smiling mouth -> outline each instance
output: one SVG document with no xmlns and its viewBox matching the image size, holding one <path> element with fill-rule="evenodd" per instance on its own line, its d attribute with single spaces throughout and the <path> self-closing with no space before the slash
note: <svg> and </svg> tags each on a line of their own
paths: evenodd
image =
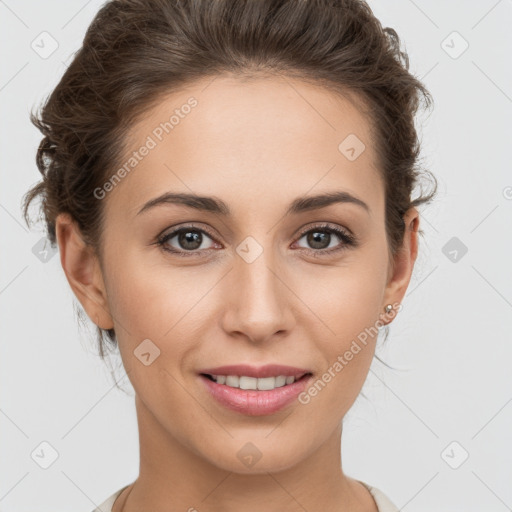
<svg viewBox="0 0 512 512">
<path fill-rule="evenodd" d="M 299 376 L 288 376 L 280 375 L 262 378 L 258 378 L 246 376 L 228 375 L 214 375 L 201 373 L 201 375 L 216 383 L 230 387 L 245 390 L 267 391 L 282 387 L 288 386 L 294 383 L 307 378 L 313 374 L 310 371 Z"/>
</svg>

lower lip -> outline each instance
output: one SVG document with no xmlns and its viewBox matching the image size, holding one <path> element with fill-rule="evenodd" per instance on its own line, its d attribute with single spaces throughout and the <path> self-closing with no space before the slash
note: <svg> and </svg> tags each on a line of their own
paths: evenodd
<svg viewBox="0 0 512 512">
<path fill-rule="evenodd" d="M 312 375 L 308 375 L 291 384 L 270 390 L 258 391 L 260 390 L 245 390 L 216 383 L 203 375 L 199 375 L 200 379 L 205 383 L 206 387 L 213 397 L 221 404 L 230 409 L 243 414 L 253 416 L 268 415 L 277 412 L 296 400 L 298 395 L 305 389 Z"/>
</svg>

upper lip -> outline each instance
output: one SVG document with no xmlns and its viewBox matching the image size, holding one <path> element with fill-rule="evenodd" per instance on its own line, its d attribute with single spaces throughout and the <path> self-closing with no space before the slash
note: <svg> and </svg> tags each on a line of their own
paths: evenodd
<svg viewBox="0 0 512 512">
<path fill-rule="evenodd" d="M 212 368 L 208 368 L 200 370 L 199 373 L 212 375 L 218 375 L 247 376 L 256 378 L 260 378 L 280 376 L 294 376 L 295 378 L 299 378 L 306 374 L 311 373 L 309 370 L 285 365 L 274 364 L 270 364 L 258 367 L 242 364 L 238 364 L 236 365 L 228 365 Z"/>
</svg>

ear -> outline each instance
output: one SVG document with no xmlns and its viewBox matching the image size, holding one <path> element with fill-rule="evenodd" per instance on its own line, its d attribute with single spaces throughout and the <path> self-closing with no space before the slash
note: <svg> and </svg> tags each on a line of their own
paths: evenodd
<svg viewBox="0 0 512 512">
<path fill-rule="evenodd" d="M 107 296 L 100 265 L 96 255 L 91 246 L 86 244 L 76 223 L 68 213 L 60 213 L 56 219 L 56 235 L 60 253 L 61 264 L 71 288 L 89 317 L 97 326 L 103 329 L 110 329 L 114 327 L 107 300 Z"/>
<path fill-rule="evenodd" d="M 418 251 L 418 243 L 419 215 L 416 208 L 410 208 L 404 215 L 404 237 L 402 246 L 395 256 L 393 261 L 394 266 L 390 264 L 390 273 L 385 291 L 383 309 L 387 304 L 391 304 L 395 307 L 388 316 L 384 315 L 384 319 L 388 317 L 388 321 L 384 320 L 384 324 L 390 323 L 398 311 L 397 305 L 401 303 L 409 284 L 416 259 Z"/>
</svg>

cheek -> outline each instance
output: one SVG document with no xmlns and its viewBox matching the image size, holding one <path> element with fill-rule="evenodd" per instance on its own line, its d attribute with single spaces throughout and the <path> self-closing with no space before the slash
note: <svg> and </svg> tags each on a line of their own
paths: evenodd
<svg viewBox="0 0 512 512">
<path fill-rule="evenodd" d="M 374 355 L 379 329 L 379 318 L 382 308 L 382 299 L 385 287 L 387 261 L 382 257 L 383 251 L 362 251 L 339 267 L 331 269 L 326 273 L 324 268 L 312 279 L 301 282 L 301 296 L 307 297 L 307 305 L 319 321 L 314 322 L 317 326 L 311 335 L 312 339 L 316 339 L 316 347 L 323 357 L 325 373 L 321 380 L 330 388 L 318 402 L 325 400 L 326 407 L 331 399 L 344 408 L 353 402 L 365 380 Z"/>
<path fill-rule="evenodd" d="M 110 275 L 109 302 L 115 320 L 120 324 L 123 337 L 133 338 L 133 341 L 141 337 L 160 337 L 165 327 L 165 318 L 170 323 L 171 317 L 165 314 L 165 310 L 171 310 L 173 294 L 171 289 L 161 282 L 156 284 L 150 271 L 144 269 L 144 265 L 132 266 L 123 264 Z"/>
<path fill-rule="evenodd" d="M 148 260 L 135 251 L 131 254 L 125 250 L 120 258 L 113 247 L 111 251 L 111 256 L 106 283 L 110 309 L 113 316 L 121 353 L 124 357 L 128 352 L 132 353 L 141 342 L 146 339 L 152 340 L 161 350 L 160 338 L 173 327 L 180 312 L 180 292 L 172 288 L 172 275 L 168 271 L 166 275 L 148 264 Z M 131 358 L 127 358 L 127 363 L 129 368 Z"/>
<path fill-rule="evenodd" d="M 327 420 L 333 428 L 348 411 L 356 399 L 366 379 L 375 351 L 375 346 L 379 331 L 376 323 L 378 319 L 379 301 L 378 279 L 370 279 L 377 276 L 366 275 L 367 281 L 363 283 L 360 275 L 351 274 L 325 282 L 322 292 L 318 291 L 311 297 L 311 308 L 322 319 L 312 336 L 315 340 L 315 349 L 321 356 L 323 364 L 319 374 L 302 397 L 300 402 L 319 411 L 332 411 Z M 325 415 L 319 414 L 319 421 L 326 421 Z"/>
<path fill-rule="evenodd" d="M 324 324 L 324 335 L 320 339 L 330 339 L 333 347 L 339 344 L 341 349 L 348 339 L 355 337 L 367 328 L 374 326 L 382 309 L 382 299 L 385 287 L 385 263 L 368 258 L 366 262 L 361 258 L 356 262 L 350 262 L 345 265 L 335 268 L 331 268 L 328 272 L 324 269 L 299 281 L 300 285 L 299 296 L 304 297 L 306 303 L 314 316 Z"/>
<path fill-rule="evenodd" d="M 152 349 L 158 356 L 152 366 L 165 368 L 171 370 L 187 359 L 188 352 L 193 351 L 201 337 L 198 332 L 201 328 L 208 313 L 205 309 L 208 303 L 204 299 L 210 289 L 214 287 L 218 279 L 216 275 L 203 275 L 200 279 L 185 271 L 161 263 L 157 265 L 151 264 L 150 259 L 134 251 L 134 255 L 124 254 L 122 261 L 118 260 L 116 265 L 110 267 L 107 292 L 109 297 L 109 305 L 114 318 L 119 347 L 126 371 L 136 370 L 137 375 L 140 370 L 140 360 L 135 357 L 140 351 L 139 346 L 146 340 L 150 340 L 153 344 L 145 342 L 151 353 Z"/>
</svg>

